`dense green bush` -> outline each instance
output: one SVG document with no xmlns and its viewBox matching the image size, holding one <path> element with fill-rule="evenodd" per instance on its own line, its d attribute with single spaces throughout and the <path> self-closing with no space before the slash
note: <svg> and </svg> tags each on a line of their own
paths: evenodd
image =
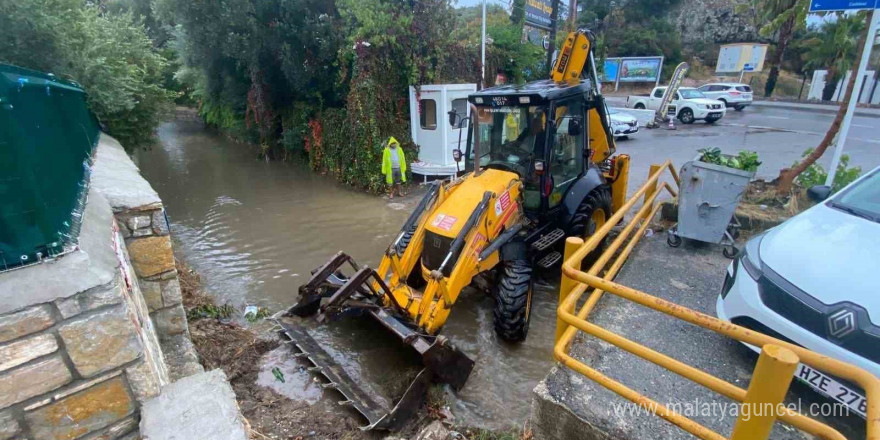
<svg viewBox="0 0 880 440">
<path fill-rule="evenodd" d="M 24 67 L 53 73 L 79 82 L 87 92 L 90 106 L 110 134 L 118 138 L 123 145 L 130 148 L 150 141 L 168 103 L 169 94 L 162 86 L 162 70 L 167 62 L 154 48 L 144 28 L 130 13 L 117 14 L 103 13 L 95 4 L 74 0 L 19 0 L 15 1 L 0 1 L 0 29 L 4 29 L 4 37 L 0 42 L 0 61 Z"/>
<path fill-rule="evenodd" d="M 410 162 L 418 157 L 418 149 L 410 139 L 408 86 L 436 83 L 479 82 L 479 36 L 468 23 L 476 17 L 473 9 L 455 10 L 449 0 L 306 0 L 294 2 L 279 0 L 218 0 L 210 2 L 183 2 L 172 0 L 159 0 L 155 8 L 162 19 L 176 24 L 170 45 L 175 48 L 181 68 L 174 77 L 189 87 L 206 122 L 237 138 L 260 145 L 261 155 L 283 160 L 306 158 L 315 171 L 332 173 L 340 182 L 371 191 L 380 191 L 385 182 L 380 173 L 382 147 L 390 135 L 400 140 Z M 526 80 L 541 76 L 541 48 L 521 44 L 522 23 L 512 22 L 507 12 L 494 7 L 488 30 L 494 41 L 487 53 L 487 77 L 492 80 L 497 69 L 515 80 Z"/>
</svg>

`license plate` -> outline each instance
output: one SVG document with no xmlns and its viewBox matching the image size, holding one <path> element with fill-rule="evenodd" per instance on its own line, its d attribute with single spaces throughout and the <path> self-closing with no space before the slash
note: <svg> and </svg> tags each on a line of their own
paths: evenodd
<svg viewBox="0 0 880 440">
<path fill-rule="evenodd" d="M 707 116 L 712 117 L 721 117 L 722 113 L 720 112 L 712 112 Z"/>
<path fill-rule="evenodd" d="M 750 93 L 743 95 L 744 99 L 751 100 L 752 100 L 752 94 Z"/>
<path fill-rule="evenodd" d="M 846 406 L 852 411 L 866 419 L 867 403 L 865 396 L 860 393 L 853 390 L 821 372 L 807 365 L 801 363 L 795 371 L 795 377 L 815 390 Z"/>
</svg>

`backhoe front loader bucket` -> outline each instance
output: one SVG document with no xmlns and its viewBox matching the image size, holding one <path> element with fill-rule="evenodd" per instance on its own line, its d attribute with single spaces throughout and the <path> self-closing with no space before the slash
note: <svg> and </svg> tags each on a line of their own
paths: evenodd
<svg viewBox="0 0 880 440">
<path fill-rule="evenodd" d="M 340 252 L 312 273 L 310 280 L 300 287 L 300 301 L 288 310 L 287 316 L 316 316 L 319 322 L 325 323 L 353 316 L 370 316 L 394 334 L 405 344 L 421 356 L 423 368 L 398 402 L 392 408 L 382 403 L 383 399 L 367 391 L 347 374 L 303 327 L 285 320 L 281 321 L 282 333 L 295 348 L 295 356 L 309 360 L 312 365 L 308 370 L 322 379 L 323 387 L 337 390 L 346 398 L 340 404 L 354 408 L 368 420 L 362 430 L 376 429 L 397 430 L 418 410 L 432 381 L 447 383 L 457 390 L 463 387 L 475 363 L 443 337 L 425 334 L 412 322 L 401 305 L 397 303 L 383 279 L 371 268 L 358 266 L 350 256 Z M 342 269 L 347 265 L 357 272 L 348 277 Z"/>
</svg>

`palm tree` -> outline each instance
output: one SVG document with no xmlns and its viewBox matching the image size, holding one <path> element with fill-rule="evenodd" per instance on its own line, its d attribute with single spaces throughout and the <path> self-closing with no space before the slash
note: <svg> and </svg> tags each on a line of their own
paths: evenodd
<svg viewBox="0 0 880 440">
<path fill-rule="evenodd" d="M 838 133 L 850 101 L 853 97 L 857 74 L 851 74 L 847 82 L 845 91 L 836 116 L 822 140 L 813 152 L 792 167 L 782 169 L 776 180 L 776 193 L 784 197 L 791 193 L 793 182 L 796 177 L 814 163 L 823 155 Z M 860 63 L 864 47 L 867 41 L 874 41 L 874 35 L 867 36 L 868 32 L 860 32 L 861 36 L 855 37 L 854 58 L 851 62 L 851 69 L 855 73 Z M 869 24 L 874 18 L 874 12 L 869 10 L 867 14 L 861 13 L 855 15 L 852 20 L 865 20 Z M 840 63 L 835 63 L 840 72 L 845 72 L 847 68 L 846 64 Z M 844 39 L 839 36 L 839 40 Z"/>
<path fill-rule="evenodd" d="M 760 25 L 759 32 L 761 36 L 768 37 L 777 32 L 777 45 L 769 61 L 770 69 L 765 86 L 765 97 L 770 97 L 775 87 L 786 48 L 791 40 L 796 30 L 805 26 L 809 0 L 751 0 L 750 4 L 755 12 L 755 21 Z"/>
<path fill-rule="evenodd" d="M 824 23 L 819 32 L 807 39 L 801 44 L 809 49 L 802 56 L 805 63 L 805 68 L 809 70 L 826 69 L 825 85 L 822 92 L 822 100 L 827 101 L 832 99 L 838 82 L 852 65 L 856 55 L 856 51 L 860 34 L 864 31 L 865 24 L 862 15 L 840 16 L 834 21 Z"/>
</svg>

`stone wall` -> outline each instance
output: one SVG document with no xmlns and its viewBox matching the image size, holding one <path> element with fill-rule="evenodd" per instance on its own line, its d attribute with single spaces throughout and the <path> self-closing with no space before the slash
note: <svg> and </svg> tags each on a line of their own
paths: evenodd
<svg viewBox="0 0 880 440">
<path fill-rule="evenodd" d="M 172 381 L 187 376 L 201 370 L 189 337 L 185 311 L 182 304 L 181 290 L 175 265 L 169 228 L 161 199 L 145 179 L 119 143 L 114 138 L 104 135 L 98 147 L 91 182 L 93 187 L 107 198 L 130 256 L 138 284 L 168 362 Z"/>
<path fill-rule="evenodd" d="M 58 439 L 137 438 L 138 404 L 159 393 L 160 387 L 168 383 L 168 371 L 145 303 L 133 278 L 133 271 L 107 201 L 91 188 L 83 220 L 78 250 L 57 259 L 0 274 L 0 440 L 17 439 Z"/>
<path fill-rule="evenodd" d="M 77 249 L 57 259 L 0 273 L 0 440 L 59 440 L 138 439 L 139 405 L 153 397 L 173 379 L 200 371 L 188 334 L 168 231 L 161 202 L 116 141 L 103 135 L 97 151 Z M 168 362 L 168 358 L 180 358 L 184 361 Z"/>
</svg>

